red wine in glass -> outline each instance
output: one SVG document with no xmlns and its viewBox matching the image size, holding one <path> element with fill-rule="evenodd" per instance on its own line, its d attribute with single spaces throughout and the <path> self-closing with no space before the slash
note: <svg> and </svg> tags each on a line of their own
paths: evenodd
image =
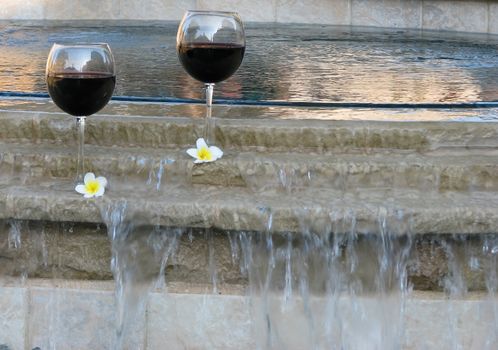
<svg viewBox="0 0 498 350">
<path fill-rule="evenodd" d="M 81 182 L 84 175 L 84 130 L 86 118 L 102 109 L 112 97 L 116 81 L 115 74 L 114 59 L 108 44 L 80 44 L 68 45 L 54 44 L 48 56 L 46 70 L 46 79 L 48 92 L 56 105 L 65 112 L 76 117 L 78 136 L 77 182 Z"/>
<path fill-rule="evenodd" d="M 207 107 L 205 135 L 206 140 L 212 139 L 211 110 L 214 84 L 227 79 L 237 71 L 244 57 L 246 43 L 243 24 L 238 14 L 234 12 L 206 11 L 187 11 L 184 16 L 179 26 L 177 36 L 177 54 L 182 65 L 189 75 L 206 84 L 206 103 Z"/>
<path fill-rule="evenodd" d="M 180 44 L 178 48 L 178 54 L 180 62 L 188 73 L 195 79 L 205 83 L 217 83 L 227 79 L 238 69 L 243 59 L 245 50 L 245 46 L 233 44 L 192 43 L 194 44 Z"/>
<path fill-rule="evenodd" d="M 79 73 L 75 74 L 71 73 L 63 73 L 55 75 L 47 76 L 47 85 L 49 93 L 55 104 L 65 112 L 73 116 L 89 116 L 96 113 L 106 106 L 112 95 L 114 88 L 116 79 L 113 75 L 102 73 Z"/>
</svg>

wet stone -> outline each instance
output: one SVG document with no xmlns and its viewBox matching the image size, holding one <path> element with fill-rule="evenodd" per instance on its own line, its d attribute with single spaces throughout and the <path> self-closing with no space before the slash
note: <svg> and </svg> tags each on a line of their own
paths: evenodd
<svg viewBox="0 0 498 350">
<path fill-rule="evenodd" d="M 378 235 L 360 235 L 352 240 L 343 234 L 336 234 L 330 237 L 330 246 L 315 246 L 317 257 L 308 262 L 310 288 L 316 293 L 323 293 L 325 283 L 322 257 L 335 253 L 338 264 L 336 273 L 343 275 L 342 283 L 360 283 L 365 290 L 374 290 L 381 267 L 379 257 L 389 257 L 390 268 L 400 268 L 407 271 L 408 282 L 417 290 L 445 291 L 450 290 L 457 284 L 467 291 L 477 291 L 486 290 L 493 268 L 491 248 L 496 235 L 475 236 L 455 235 L 445 238 L 435 235 L 416 236 L 411 238 L 404 236 L 390 238 L 390 251 L 386 251 Z M 248 284 L 247 258 L 243 242 L 246 236 L 254 243 L 253 271 L 263 275 L 268 268 L 270 253 L 263 245 L 261 233 L 196 229 L 161 228 L 152 226 L 138 226 L 114 243 L 114 249 L 118 249 L 121 258 L 133 259 L 136 273 L 144 281 L 154 281 L 160 274 L 165 245 L 171 234 L 178 235 L 178 240 L 170 248 L 164 268 L 166 283 L 191 283 L 244 286 Z M 112 247 L 105 225 L 25 221 L 3 222 L 0 231 L 0 276 L 26 276 L 30 278 L 47 278 L 89 280 L 113 280 L 111 267 Z M 284 275 L 286 268 L 284 254 L 289 248 L 289 236 L 285 234 L 272 234 L 274 254 L 280 257 L 274 262 L 275 276 Z M 292 249 L 297 253 L 308 244 L 303 236 L 295 236 L 292 240 Z M 289 262 L 293 273 L 299 274 L 299 260 L 297 254 Z M 284 277 L 276 278 L 275 288 L 284 289 Z M 388 283 L 385 288 L 397 287 Z M 322 224 L 315 221 L 315 229 Z"/>
</svg>

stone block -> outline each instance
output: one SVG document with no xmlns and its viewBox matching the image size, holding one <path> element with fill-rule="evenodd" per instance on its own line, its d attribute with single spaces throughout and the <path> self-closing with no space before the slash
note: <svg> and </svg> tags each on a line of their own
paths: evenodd
<svg viewBox="0 0 498 350">
<path fill-rule="evenodd" d="M 0 287 L 0 350 L 4 344 L 10 350 L 25 349 L 25 334 L 27 330 L 26 322 L 28 305 L 27 294 L 27 288 L 9 287 Z"/>
<path fill-rule="evenodd" d="M 28 0 L 24 1 L 12 0 L 3 0 L 0 9 L 0 19 L 14 20 L 19 19 L 23 20 L 28 19 L 39 19 L 43 18 L 44 10 L 45 0 Z"/>
<path fill-rule="evenodd" d="M 350 0 L 311 0 L 307 1 L 291 0 L 276 0 L 276 21 L 284 23 L 309 23 L 335 25 L 347 25 L 351 24 L 351 17 Z"/>
<path fill-rule="evenodd" d="M 352 14 L 352 24 L 360 26 L 386 27 L 391 28 L 420 28 L 421 22 L 421 11 L 422 1 L 418 0 L 351 0 Z"/>
<path fill-rule="evenodd" d="M 185 11 L 190 9 L 195 8 L 196 0 L 181 0 L 177 1 L 161 0 L 153 0 L 142 2 L 143 1 L 127 0 L 119 0 L 119 13 L 118 18 L 124 20 L 171 20 L 180 22 L 181 19 Z"/>
<path fill-rule="evenodd" d="M 474 32 L 484 33 L 488 32 L 488 5 L 487 1 L 449 1 L 440 0 L 436 1 L 424 1 L 422 11 L 422 29 Z"/>
<path fill-rule="evenodd" d="M 484 298 L 475 300 L 455 298 L 450 300 L 441 298 L 432 298 L 428 295 L 419 299 L 409 299 L 406 304 L 405 316 L 406 327 L 404 339 L 404 349 L 439 349 L 443 350 L 458 349 L 470 349 L 474 350 L 491 349 L 497 344 L 498 336 L 496 329 L 497 316 L 495 312 L 497 300 Z"/>
<path fill-rule="evenodd" d="M 118 18 L 119 10 L 119 0 L 91 0 L 69 1 L 64 1 L 60 2 L 56 0 L 47 0 L 46 7 L 46 18 L 61 19 L 67 19 L 66 14 L 71 19 L 85 20 L 116 19 Z M 67 13 L 63 11 L 60 12 L 62 8 L 66 8 L 71 12 Z"/>
<path fill-rule="evenodd" d="M 114 349 L 116 337 L 116 309 L 113 292 L 107 291 L 84 289 L 73 285 L 74 289 L 62 288 L 44 288 L 34 287 L 30 289 L 29 331 L 28 344 L 30 349 L 37 347 L 44 349 L 72 349 L 77 350 L 100 349 Z M 130 350 L 138 350 L 146 348 L 144 344 L 145 339 L 144 318 L 133 319 L 135 328 L 123 339 L 123 349 Z"/>
<path fill-rule="evenodd" d="M 245 297 L 225 295 L 175 294 L 152 293 L 148 308 L 147 327 L 148 331 L 147 340 L 147 350 L 154 350 L 164 349 L 164 344 L 168 344 L 168 350 L 179 350 L 188 349 L 197 350 L 206 349 L 229 350 L 234 349 L 247 350 L 256 348 L 254 339 L 251 333 L 251 321 L 248 301 Z"/>
<path fill-rule="evenodd" d="M 214 0 L 210 1 L 206 0 L 197 0 L 197 9 L 202 10 L 232 11 L 239 13 L 243 22 L 275 22 L 275 2 L 278 0 L 263 0 L 249 1 L 251 2 L 240 0 Z"/>
<path fill-rule="evenodd" d="M 104 224 L 99 229 L 97 226 L 35 222 L 16 222 L 19 232 L 19 246 L 13 247 L 11 243 L 12 225 L 3 224 L 0 230 L 0 258 L 3 262 L 0 267 L 0 275 L 7 276 L 26 275 L 31 278 L 95 279 L 93 280 L 112 279 L 110 268 L 111 249 Z"/>
<path fill-rule="evenodd" d="M 490 1 L 489 4 L 489 17 L 488 32 L 491 34 L 498 34 L 498 3 L 494 3 Z"/>
</svg>

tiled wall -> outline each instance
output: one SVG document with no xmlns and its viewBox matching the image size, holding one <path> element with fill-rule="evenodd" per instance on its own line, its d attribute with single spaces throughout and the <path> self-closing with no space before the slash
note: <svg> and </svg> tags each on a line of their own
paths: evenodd
<svg viewBox="0 0 498 350">
<path fill-rule="evenodd" d="M 78 1 L 56 0 L 2 0 L 0 11 L 0 19 L 80 19 L 179 20 L 186 9 L 214 9 L 231 10 L 239 12 L 245 21 L 297 23 L 311 23 L 384 27 L 427 29 L 489 33 L 498 34 L 498 1 L 494 0 L 321 0 L 151 0 L 82 0 Z"/>
</svg>

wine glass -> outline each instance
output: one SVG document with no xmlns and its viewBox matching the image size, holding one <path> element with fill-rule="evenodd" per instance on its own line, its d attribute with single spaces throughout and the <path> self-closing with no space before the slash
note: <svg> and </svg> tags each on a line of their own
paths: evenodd
<svg viewBox="0 0 498 350">
<path fill-rule="evenodd" d="M 108 102 L 112 96 L 116 81 L 113 55 L 108 44 L 103 43 L 91 44 L 77 44 L 63 45 L 55 43 L 52 47 L 49 54 L 46 67 L 46 81 L 49 94 L 56 105 L 65 112 L 76 117 L 76 122 L 78 137 L 78 153 L 76 182 L 82 182 L 84 174 L 84 133 L 86 118 L 102 109 Z"/>
<path fill-rule="evenodd" d="M 211 112 L 214 84 L 229 78 L 239 67 L 243 59 L 245 48 L 245 37 L 243 24 L 238 14 L 234 12 L 206 11 L 187 11 L 180 23 L 177 35 L 177 53 L 180 61 L 187 73 L 195 79 L 205 83 L 206 89 L 206 104 L 207 108 L 206 121 L 208 126 Z M 205 131 L 206 140 L 210 133 L 207 126 Z"/>
</svg>

